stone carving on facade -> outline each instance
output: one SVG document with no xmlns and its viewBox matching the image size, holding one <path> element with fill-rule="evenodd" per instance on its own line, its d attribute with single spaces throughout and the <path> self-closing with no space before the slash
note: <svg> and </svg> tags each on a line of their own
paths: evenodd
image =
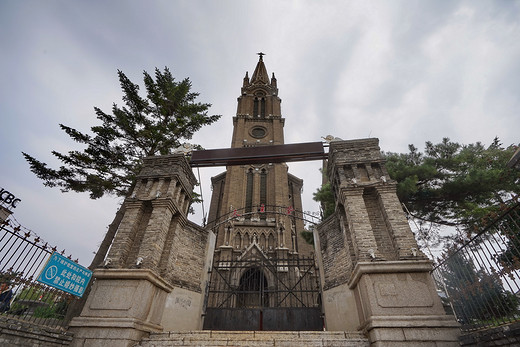
<svg viewBox="0 0 520 347">
<path fill-rule="evenodd" d="M 191 154 L 195 148 L 195 147 L 193 144 L 185 143 L 184 144 L 178 147 L 174 150 L 174 153 L 181 153 L 186 156 Z"/>
<path fill-rule="evenodd" d="M 325 140 L 325 142 L 329 143 L 335 141 L 344 141 L 341 138 L 333 136 L 334 135 L 328 135 L 324 137 L 321 138 Z"/>
</svg>

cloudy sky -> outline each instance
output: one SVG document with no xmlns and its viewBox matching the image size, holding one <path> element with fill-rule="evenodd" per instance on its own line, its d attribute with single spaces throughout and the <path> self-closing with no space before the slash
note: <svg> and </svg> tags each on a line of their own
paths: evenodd
<svg viewBox="0 0 520 347">
<path fill-rule="evenodd" d="M 67 151 L 77 147 L 58 127 L 59 122 L 85 132 L 96 123 L 93 107 L 97 106 L 108 112 L 113 102 L 121 104 L 121 94 L 116 72 L 121 68 L 133 82 L 142 82 L 142 71 L 168 66 L 178 79 L 189 77 L 202 102 L 212 103 L 211 114 L 222 114 L 221 120 L 199 132 L 193 140 L 208 149 L 230 147 L 232 121 L 244 74 L 253 71 L 260 51 L 267 54 L 264 59 L 269 74 L 275 71 L 282 100 L 282 115 L 286 118 L 285 129 L 286 143 L 317 141 L 328 134 L 347 139 L 378 137 L 384 151 L 405 152 L 409 143 L 422 149 L 425 141 L 439 142 L 444 136 L 462 143 L 482 142 L 488 145 L 496 135 L 507 145 L 520 142 L 520 1 L 511 1 L 174 1 L 46 1 L 0 0 L 0 186 L 22 199 L 13 215 L 19 223 L 88 265 L 121 201 L 110 197 L 94 201 L 86 194 L 60 193 L 58 189 L 46 187 L 31 173 L 20 152 L 26 152 L 53 166 L 57 165 L 50 150 Z M 319 162 L 290 164 L 290 172 L 304 179 L 304 210 L 318 210 L 311 196 L 319 184 Z M 207 209 L 209 202 L 209 178 L 223 169 L 200 169 Z M 201 224 L 200 210 L 191 220 Z"/>
</svg>

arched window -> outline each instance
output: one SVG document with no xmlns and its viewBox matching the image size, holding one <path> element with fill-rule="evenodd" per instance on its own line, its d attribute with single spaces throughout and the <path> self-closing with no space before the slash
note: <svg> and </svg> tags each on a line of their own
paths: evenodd
<svg viewBox="0 0 520 347">
<path fill-rule="evenodd" d="M 265 169 L 261 169 L 260 180 L 260 205 L 264 205 L 265 206 L 267 202 L 267 173 Z M 262 213 L 260 217 L 264 220 L 266 219 L 266 214 Z"/>
<path fill-rule="evenodd" d="M 246 195 L 245 212 L 246 214 L 251 212 L 252 212 L 253 191 L 253 170 L 249 169 L 247 173 L 246 188 Z M 249 219 L 251 218 L 251 214 L 249 214 L 245 216 Z"/>
<path fill-rule="evenodd" d="M 236 249 L 242 249 L 242 238 L 240 233 L 236 233 L 235 236 L 234 240 L 234 245 Z"/>
<path fill-rule="evenodd" d="M 256 96 L 254 100 L 253 111 L 253 116 L 256 117 L 260 115 L 259 110 L 259 101 L 257 97 Z"/>
<path fill-rule="evenodd" d="M 265 98 L 263 98 L 261 99 L 260 112 L 260 116 L 263 118 L 265 118 L 266 110 L 266 102 Z"/>
<path fill-rule="evenodd" d="M 260 247 L 264 250 L 266 247 L 266 238 L 264 233 L 262 233 L 260 237 L 260 243 L 259 241 Z"/>
<path fill-rule="evenodd" d="M 250 268 L 242 274 L 239 284 L 237 299 L 237 308 L 244 308 L 267 307 L 269 306 L 267 290 L 268 286 L 267 279 L 262 271 L 257 268 Z"/>
<path fill-rule="evenodd" d="M 269 250 L 272 250 L 273 249 L 275 245 L 275 241 L 273 233 L 269 233 L 268 240 L 268 246 Z"/>
<path fill-rule="evenodd" d="M 250 238 L 249 233 L 246 232 L 244 235 L 243 240 L 243 248 L 247 248 L 250 244 Z"/>
</svg>

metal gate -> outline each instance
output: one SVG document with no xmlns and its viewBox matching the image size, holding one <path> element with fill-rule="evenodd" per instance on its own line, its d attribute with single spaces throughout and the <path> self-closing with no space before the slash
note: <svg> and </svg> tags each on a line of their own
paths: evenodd
<svg viewBox="0 0 520 347">
<path fill-rule="evenodd" d="M 204 329 L 215 330 L 269 330 L 273 331 L 308 330 L 323 330 L 323 319 L 321 311 L 321 300 L 318 275 L 313 258 L 298 257 L 296 254 L 294 258 L 280 259 L 258 259 L 217 261 L 213 267 L 206 299 L 205 310 Z"/>
</svg>

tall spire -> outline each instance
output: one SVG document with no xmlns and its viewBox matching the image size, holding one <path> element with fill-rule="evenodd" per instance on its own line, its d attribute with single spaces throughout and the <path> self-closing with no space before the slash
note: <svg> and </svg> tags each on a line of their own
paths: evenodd
<svg viewBox="0 0 520 347">
<path fill-rule="evenodd" d="M 253 74 L 251 78 L 251 84 L 258 83 L 260 82 L 265 84 L 269 84 L 269 78 L 265 65 L 263 61 L 263 56 L 266 54 L 261 52 L 256 54 L 260 55 L 259 56 L 259 62 L 258 62 Z"/>
</svg>

